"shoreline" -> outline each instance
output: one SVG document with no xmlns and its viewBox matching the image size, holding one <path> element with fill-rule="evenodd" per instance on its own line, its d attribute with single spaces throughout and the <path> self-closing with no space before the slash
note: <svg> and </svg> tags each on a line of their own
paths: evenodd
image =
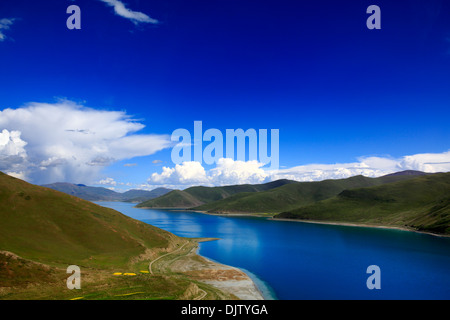
<svg viewBox="0 0 450 320">
<path fill-rule="evenodd" d="M 235 270 L 244 274 L 247 279 L 245 280 L 238 280 L 240 282 L 247 281 L 247 284 L 241 285 L 240 290 L 246 290 L 249 297 L 249 299 L 244 299 L 234 292 L 229 288 L 231 282 L 236 280 L 227 280 L 223 281 L 219 280 L 213 281 L 206 282 L 220 290 L 224 290 L 229 292 L 235 295 L 239 298 L 243 300 L 267 300 L 262 291 L 255 282 L 249 274 L 240 268 L 224 264 L 214 260 L 199 253 L 199 248 L 198 245 L 194 253 L 200 257 L 222 269 L 228 269 Z M 201 242 L 212 241 L 210 240 L 206 240 Z"/>
<path fill-rule="evenodd" d="M 183 295 L 181 300 L 200 300 L 208 295 L 208 291 L 213 289 L 212 294 L 216 293 L 216 298 L 227 300 L 231 299 L 248 300 L 266 300 L 263 292 L 257 284 L 248 273 L 241 269 L 233 266 L 224 264 L 204 256 L 199 253 L 199 243 L 220 240 L 217 238 L 185 238 L 186 242 L 180 247 L 170 252 L 168 252 L 150 261 L 148 266 L 149 274 L 154 275 L 152 265 L 157 262 L 158 267 L 155 272 L 159 269 L 165 271 L 180 273 L 184 273 L 191 282 L 190 292 L 188 289 Z M 201 282 L 209 287 L 210 289 L 199 287 L 194 281 Z M 199 297 L 194 295 L 200 292 L 203 294 Z M 170 254 L 171 258 L 167 258 Z"/>
<path fill-rule="evenodd" d="M 253 217 L 266 218 L 269 220 L 277 221 L 296 222 L 317 224 L 334 225 L 341 226 L 358 227 L 375 228 L 396 230 L 412 232 L 434 236 L 439 237 L 450 238 L 450 235 L 430 232 L 428 231 L 421 231 L 410 228 L 398 226 L 375 225 L 367 224 L 362 224 L 347 222 L 324 221 L 310 220 L 293 219 L 283 218 L 275 218 L 273 214 L 267 213 L 216 213 L 198 210 L 191 210 L 188 208 L 137 208 L 140 209 L 171 210 L 178 211 L 188 211 L 200 213 L 210 215 L 216 216 L 245 217 Z"/>
<path fill-rule="evenodd" d="M 199 213 L 216 216 L 237 216 L 256 217 L 269 218 L 273 218 L 273 215 L 268 213 L 267 214 L 261 213 L 260 214 L 256 213 L 216 213 L 204 211 L 197 210 L 183 209 L 186 211 L 196 212 Z"/>
<path fill-rule="evenodd" d="M 175 211 L 187 211 L 205 214 L 216 216 L 246 216 L 261 217 L 272 218 L 274 214 L 268 213 L 216 213 L 205 211 L 191 209 L 183 207 L 138 207 L 134 206 L 133 208 L 140 209 L 162 210 Z"/>
<path fill-rule="evenodd" d="M 218 277 L 212 280 L 199 280 L 214 287 L 219 290 L 233 295 L 242 300 L 267 300 L 262 290 L 247 272 L 237 267 L 224 264 L 202 255 L 199 252 L 199 243 L 204 242 L 220 240 L 220 238 L 207 237 L 207 238 L 199 237 L 192 238 L 186 237 L 192 241 L 196 241 L 197 245 L 193 253 L 194 255 L 199 257 L 212 266 L 217 270 L 228 271 L 234 271 L 241 274 L 242 279 L 237 280 L 233 279 L 221 279 Z M 182 208 L 153 208 L 139 207 L 133 206 L 137 209 L 171 210 L 178 211 L 187 211 L 190 209 Z M 266 290 L 270 292 L 270 288 L 268 286 Z M 265 282 L 258 278 L 261 283 Z M 268 296 L 267 298 L 272 298 L 272 296 Z M 257 279 L 256 275 L 253 276 Z"/>
<path fill-rule="evenodd" d="M 190 210 L 190 211 L 211 215 L 218 216 L 246 216 L 266 218 L 269 220 L 277 221 L 296 222 L 316 224 L 332 225 L 341 226 L 357 227 L 374 228 L 387 229 L 405 231 L 418 233 L 423 234 L 439 237 L 450 238 L 450 235 L 443 234 L 430 232 L 426 231 L 421 231 L 410 228 L 398 226 L 377 225 L 365 224 L 354 223 L 348 222 L 325 221 L 309 220 L 293 219 L 283 218 L 275 218 L 274 215 L 267 213 L 268 214 L 260 213 L 261 214 L 255 213 L 213 213 L 204 211 L 196 210 Z"/>
<path fill-rule="evenodd" d="M 314 224 L 333 225 L 339 226 L 356 227 L 373 228 L 386 229 L 413 232 L 423 234 L 439 237 L 450 238 L 450 235 L 435 233 L 425 231 L 421 231 L 411 228 L 396 226 L 376 225 L 366 224 L 362 224 L 346 222 L 333 222 L 310 220 L 293 219 L 281 218 L 277 218 L 271 217 L 270 220 L 277 221 L 297 222 Z"/>
</svg>

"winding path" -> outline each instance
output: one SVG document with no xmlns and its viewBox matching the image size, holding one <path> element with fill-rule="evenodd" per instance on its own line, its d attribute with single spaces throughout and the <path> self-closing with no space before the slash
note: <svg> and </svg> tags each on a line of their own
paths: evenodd
<svg viewBox="0 0 450 320">
<path fill-rule="evenodd" d="M 150 274 L 153 274 L 152 268 L 152 264 L 158 260 L 164 257 L 174 253 L 181 250 L 185 245 L 189 243 L 190 242 L 185 242 L 181 247 L 176 250 L 163 255 L 157 258 L 149 263 L 149 270 Z"/>
<path fill-rule="evenodd" d="M 149 263 L 149 270 L 150 274 L 153 274 L 152 268 L 152 264 L 160 259 L 165 257 L 171 254 L 173 254 L 183 249 L 184 246 L 190 242 L 185 242 L 182 246 L 174 251 L 167 253 L 157 258 Z M 201 295 L 193 299 L 194 300 L 200 300 L 204 299 L 207 295 L 207 292 L 204 290 L 200 288 L 198 288 L 201 293 Z M 189 252 L 191 252 L 190 250 Z"/>
<path fill-rule="evenodd" d="M 187 241 L 179 248 L 171 252 L 165 254 L 157 258 L 149 263 L 149 273 L 153 275 L 152 266 L 152 264 L 160 259 L 165 257 L 171 254 L 173 254 L 183 249 L 189 242 L 190 241 Z M 202 293 L 197 297 L 193 298 L 193 300 L 200 300 L 204 299 L 207 295 L 208 293 L 204 290 L 200 288 L 197 289 Z M 145 293 L 143 292 L 132 292 L 134 293 L 121 294 L 115 296 L 127 296 Z M 86 297 L 76 297 L 69 300 L 78 300 L 83 299 Z M 193 250 L 191 250 L 187 253 L 189 253 Z"/>
</svg>

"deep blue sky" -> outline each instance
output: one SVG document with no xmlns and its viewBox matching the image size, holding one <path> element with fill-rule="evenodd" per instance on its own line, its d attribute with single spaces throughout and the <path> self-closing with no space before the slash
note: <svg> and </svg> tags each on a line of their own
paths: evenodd
<svg viewBox="0 0 450 320">
<path fill-rule="evenodd" d="M 9 39 L 0 43 L 0 108 L 15 108 L 31 101 L 52 102 L 59 97 L 82 102 L 89 107 L 113 110 L 125 110 L 147 125 L 143 132 L 169 134 L 176 128 L 192 128 L 194 120 L 202 120 L 205 128 L 231 128 L 280 129 L 280 165 L 291 166 L 312 163 L 350 162 L 359 156 L 376 155 L 389 155 L 393 157 L 426 152 L 442 152 L 449 149 L 450 125 L 450 1 L 342 1 L 180 0 L 124 1 L 130 9 L 142 12 L 160 21 L 158 25 L 136 24 L 115 14 L 112 8 L 97 0 L 54 1 L 37 1 L 11 0 L 0 2 L 0 18 L 17 17 L 13 27 L 5 32 Z M 65 9 L 72 4 L 78 4 L 82 11 L 82 30 L 67 30 Z M 373 3 L 381 6 L 382 30 L 366 29 L 366 8 Z M 169 151 L 153 157 L 168 159 Z"/>
</svg>

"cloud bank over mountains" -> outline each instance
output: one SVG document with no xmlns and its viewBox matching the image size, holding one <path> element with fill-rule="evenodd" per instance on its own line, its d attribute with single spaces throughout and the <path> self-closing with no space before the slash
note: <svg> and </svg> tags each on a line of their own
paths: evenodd
<svg viewBox="0 0 450 320">
<path fill-rule="evenodd" d="M 379 157 L 359 157 L 357 162 L 332 164 L 312 164 L 285 169 L 270 173 L 273 179 L 282 178 L 300 181 L 315 181 L 327 179 L 336 179 L 345 178 L 356 175 L 363 175 L 369 177 L 376 177 L 400 171 L 409 170 L 414 170 L 432 173 L 450 171 L 450 151 L 442 153 L 427 153 L 404 156 L 399 158 Z"/>
<path fill-rule="evenodd" d="M 199 162 L 185 162 L 172 168 L 163 167 L 161 173 L 153 173 L 148 180 L 148 185 L 162 185 L 167 187 L 183 189 L 187 187 L 196 185 L 215 186 L 238 184 L 254 184 L 268 182 L 280 179 L 287 179 L 299 181 L 318 181 L 328 179 L 340 179 L 358 175 L 363 175 L 369 177 L 376 177 L 404 170 L 417 170 L 432 173 L 450 171 L 450 151 L 442 153 L 427 153 L 404 156 L 400 158 L 376 157 L 360 157 L 357 162 L 329 164 L 310 164 L 272 171 L 264 169 L 263 164 L 256 161 L 235 161 L 231 159 L 220 159 L 214 168 L 207 171 Z"/>
<path fill-rule="evenodd" d="M 50 183 L 64 181 L 76 183 L 97 184 L 112 186 L 119 185 L 131 186 L 130 181 L 116 181 L 112 178 L 104 179 L 102 170 L 118 161 L 143 156 L 148 156 L 172 146 L 170 135 L 139 134 L 145 126 L 123 112 L 92 109 L 68 100 L 64 100 L 56 103 L 30 103 L 16 109 L 6 109 L 0 112 L 0 170 L 13 176 L 38 184 Z M 190 161 L 172 166 L 156 166 L 155 173 L 142 172 L 142 179 L 148 178 L 147 183 L 132 186 L 149 189 L 160 186 L 183 189 L 195 185 L 216 186 L 238 184 L 257 184 L 282 179 L 301 181 L 314 181 L 345 178 L 356 175 L 375 177 L 403 170 L 417 170 L 427 172 L 450 172 L 450 150 L 442 153 L 427 153 L 408 155 L 399 158 L 385 157 L 360 157 L 355 162 L 328 164 L 309 164 L 275 170 L 266 169 L 263 163 L 256 161 L 237 161 L 226 158 L 219 159 L 214 167 L 204 167 L 200 162 Z M 153 164 L 162 162 L 153 160 Z M 131 163 L 125 166 L 135 166 Z"/>
<path fill-rule="evenodd" d="M 153 173 L 147 181 L 149 185 L 159 185 L 182 188 L 187 186 L 200 185 L 214 186 L 217 185 L 225 185 L 247 183 L 256 184 L 264 182 L 269 178 L 269 174 L 262 169 L 263 164 L 256 161 L 237 161 L 227 158 L 222 158 L 217 161 L 216 167 L 207 171 L 199 162 L 193 161 L 184 162 L 176 165 L 172 168 L 167 167 L 163 167 L 161 173 Z"/>
<path fill-rule="evenodd" d="M 37 183 L 49 183 L 57 181 L 66 181 L 75 182 L 82 181 L 87 183 L 95 181 L 103 168 L 117 161 L 142 156 L 150 155 L 171 145 L 169 135 L 160 135 L 138 134 L 145 126 L 134 120 L 124 112 L 95 110 L 83 106 L 71 101 L 61 101 L 53 104 L 45 103 L 31 103 L 17 109 L 6 109 L 0 112 L 0 127 L 2 131 L 0 135 L 0 169 L 8 174 Z"/>
</svg>

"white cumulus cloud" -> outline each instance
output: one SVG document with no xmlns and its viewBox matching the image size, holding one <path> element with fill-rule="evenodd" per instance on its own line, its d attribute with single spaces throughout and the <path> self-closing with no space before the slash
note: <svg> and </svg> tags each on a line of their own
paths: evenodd
<svg viewBox="0 0 450 320">
<path fill-rule="evenodd" d="M 199 162 L 193 161 L 188 161 L 181 164 L 177 164 L 174 168 L 164 167 L 162 173 L 153 173 L 148 180 L 149 184 L 160 185 L 180 185 L 184 186 L 188 185 L 200 185 L 198 184 L 206 185 L 210 185 L 209 180 L 203 167 Z"/>
<path fill-rule="evenodd" d="M 164 167 L 162 173 L 153 173 L 148 180 L 148 184 L 153 185 L 161 185 L 173 188 L 182 188 L 197 185 L 216 186 L 220 185 L 243 184 L 254 184 L 261 183 L 267 180 L 268 174 L 261 168 L 264 164 L 254 161 L 237 161 L 227 158 L 223 158 L 218 160 L 216 167 L 207 172 L 203 166 L 199 162 L 193 161 L 184 162 L 172 168 Z"/>
<path fill-rule="evenodd" d="M 264 164 L 255 160 L 249 161 L 235 161 L 229 158 L 222 158 L 217 161 L 217 166 L 209 171 L 209 178 L 214 185 L 250 184 L 264 183 L 270 175 L 261 168 Z"/>
<path fill-rule="evenodd" d="M 64 181 L 89 183 L 97 180 L 100 170 L 116 161 L 150 155 L 171 145 L 170 136 L 162 135 L 136 134 L 143 129 L 144 125 L 133 120 L 124 112 L 96 110 L 82 106 L 70 101 L 62 101 L 54 104 L 44 103 L 32 103 L 17 109 L 6 109 L 0 112 L 0 128 L 4 129 L 0 138 L 1 144 L 0 149 L 3 156 L 15 157 L 16 162 L 22 157 L 22 167 L 17 162 L 15 167 L 11 164 L 12 158 L 7 162 L 3 161 L 1 169 L 5 171 L 25 172 L 30 181 L 37 183 L 48 183 L 58 181 Z M 5 167 L 9 162 L 11 167 Z"/>
<path fill-rule="evenodd" d="M 10 175 L 14 176 L 18 178 L 24 178 L 25 174 L 22 170 L 27 161 L 27 155 L 25 147 L 28 143 L 21 139 L 21 131 L 10 131 L 4 128 L 0 134 L 0 170 Z"/>
<path fill-rule="evenodd" d="M 103 185 L 116 186 L 117 184 L 117 182 L 112 178 L 108 177 L 108 178 L 103 179 L 99 181 L 98 180 L 98 184 Z"/>
<path fill-rule="evenodd" d="M 404 170 L 417 170 L 427 172 L 445 172 L 450 171 L 450 151 L 443 153 L 428 153 L 418 154 L 410 156 L 406 156 L 402 158 L 398 166 Z"/>
<path fill-rule="evenodd" d="M 0 134 L 0 156 L 25 156 L 26 152 L 24 148 L 27 144 L 27 143 L 21 139 L 21 131 L 9 131 L 4 128 Z"/>
<path fill-rule="evenodd" d="M 157 24 L 158 20 L 152 18 L 145 14 L 141 12 L 133 11 L 127 8 L 126 7 L 124 3 L 118 0 L 100 0 L 103 2 L 113 7 L 116 14 L 130 20 L 134 23 L 136 24 L 141 23 L 146 23 Z"/>
</svg>

